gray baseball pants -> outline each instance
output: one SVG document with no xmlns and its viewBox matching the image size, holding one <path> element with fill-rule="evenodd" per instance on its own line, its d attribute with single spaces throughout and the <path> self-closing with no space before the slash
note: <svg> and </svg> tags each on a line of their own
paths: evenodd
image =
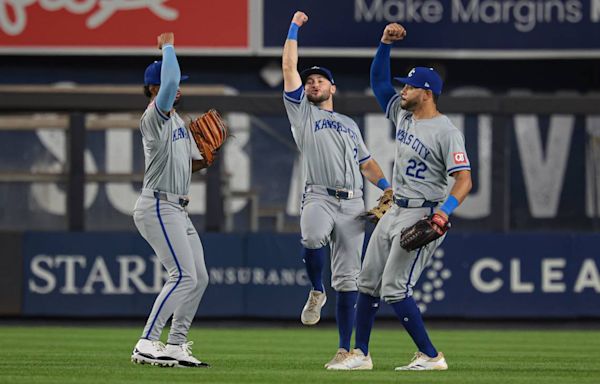
<svg viewBox="0 0 600 384">
<path fill-rule="evenodd" d="M 361 265 L 361 255 L 364 238 L 365 226 L 363 220 L 357 220 L 357 216 L 364 212 L 364 202 L 361 195 L 347 200 L 337 198 L 328 194 L 315 186 L 311 186 L 311 192 L 305 192 L 301 217 L 302 245 L 309 249 L 318 249 L 330 243 L 331 249 L 331 285 L 336 292 L 357 291 L 357 280 Z"/>
<path fill-rule="evenodd" d="M 384 215 L 377 225 L 370 239 L 358 280 L 359 291 L 374 297 L 380 297 L 388 303 L 396 302 L 412 295 L 413 289 L 422 272 L 430 261 L 434 252 L 444 239 L 445 235 L 421 248 L 410 252 L 402 248 L 399 243 L 401 230 L 413 224 L 423 217 L 432 213 L 433 208 L 401 208 L 394 204 L 392 208 Z"/>
<path fill-rule="evenodd" d="M 178 204 L 146 196 L 140 196 L 136 203 L 134 214 L 134 222 L 143 238 L 150 244 L 159 260 L 167 271 L 169 277 L 155 301 L 141 337 L 151 340 L 159 340 L 163 329 L 169 318 L 173 316 L 167 343 L 172 344 L 181 344 L 187 341 L 187 335 L 204 292 L 208 284 L 208 275 L 205 264 L 202 243 L 185 209 Z"/>
</svg>

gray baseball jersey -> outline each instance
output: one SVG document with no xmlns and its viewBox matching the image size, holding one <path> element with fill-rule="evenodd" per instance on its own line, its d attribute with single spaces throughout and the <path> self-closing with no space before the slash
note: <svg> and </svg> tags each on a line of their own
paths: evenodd
<svg viewBox="0 0 600 384">
<path fill-rule="evenodd" d="M 397 95 L 390 99 L 386 115 L 396 126 L 396 150 L 393 174 L 393 186 L 396 197 L 403 198 L 423 199 L 436 202 L 443 201 L 447 196 L 448 180 L 447 176 L 456 171 L 470 168 L 465 148 L 463 135 L 451 122 L 446 115 L 440 115 L 431 119 L 416 120 L 412 118 L 412 113 L 401 109 L 401 98 Z"/>
<path fill-rule="evenodd" d="M 377 225 L 369 242 L 358 281 L 359 291 L 375 297 L 381 297 L 388 302 L 396 302 L 412 295 L 412 290 L 437 247 L 443 242 L 444 236 L 410 253 L 399 246 L 400 232 L 425 216 L 433 213 L 435 207 L 422 207 L 423 201 L 440 202 L 447 198 L 448 176 L 454 172 L 461 170 L 471 170 L 466 151 L 462 134 L 444 114 L 430 119 L 415 120 L 410 112 L 401 109 L 398 93 L 389 100 L 386 115 L 396 125 L 396 151 L 393 182 L 394 194 L 397 199 L 408 199 L 407 207 L 401 207 L 395 204 L 383 217 Z"/>
<path fill-rule="evenodd" d="M 364 223 L 355 218 L 364 211 L 364 202 L 362 198 L 362 189 L 363 185 L 360 164 L 370 159 L 370 154 L 365 145 L 359 129 L 355 122 L 347 116 L 318 108 L 309 101 L 304 92 L 304 88 L 300 87 L 297 91 L 284 93 L 284 102 L 295 142 L 302 153 L 302 159 L 306 177 L 306 187 L 302 205 L 301 222 L 302 243 L 305 248 L 318 249 L 330 243 L 331 253 L 332 287 L 337 291 L 356 291 L 358 275 L 360 271 L 362 246 L 364 238 Z M 348 199 L 341 199 L 330 195 L 333 188 L 352 192 Z"/>
<path fill-rule="evenodd" d="M 188 131 L 183 121 L 175 111 L 170 117 L 165 115 L 152 101 L 141 118 L 140 128 L 142 136 L 145 160 L 145 172 L 143 185 L 144 189 L 158 190 L 179 195 L 187 195 L 189 190 L 191 175 L 191 157 L 192 145 Z"/>
<path fill-rule="evenodd" d="M 337 188 L 351 190 L 362 190 L 362 176 L 358 165 L 371 157 L 365 145 L 359 129 L 355 122 L 347 116 L 331 111 L 321 109 L 310 103 L 303 90 L 297 99 L 289 93 L 284 94 L 284 103 L 291 126 L 292 134 L 297 145 L 303 156 L 303 166 L 306 177 L 306 183 L 325 186 L 331 188 Z"/>
<path fill-rule="evenodd" d="M 199 237 L 185 209 L 191 176 L 192 143 L 188 132 L 182 119 L 174 112 L 167 116 L 152 101 L 141 118 L 140 128 L 142 133 L 146 168 L 142 192 L 136 203 L 134 211 L 134 222 L 140 233 L 152 247 L 157 257 L 168 272 L 169 278 L 155 301 L 142 334 L 142 338 L 158 341 L 168 319 L 173 316 L 168 340 L 169 344 L 181 344 L 187 341 L 187 335 L 201 299 L 208 284 L 208 274 L 205 266 L 203 248 Z"/>
</svg>

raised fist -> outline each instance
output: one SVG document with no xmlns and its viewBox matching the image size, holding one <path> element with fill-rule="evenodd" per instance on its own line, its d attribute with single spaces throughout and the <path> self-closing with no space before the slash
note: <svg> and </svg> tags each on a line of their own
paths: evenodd
<svg viewBox="0 0 600 384">
<path fill-rule="evenodd" d="M 174 34 L 170 32 L 168 33 L 163 33 L 157 37 L 157 45 L 160 50 L 164 45 L 169 44 L 173 45 L 174 43 Z"/>
<path fill-rule="evenodd" d="M 301 26 L 307 22 L 308 21 L 308 17 L 304 12 L 298 11 L 296 11 L 292 19 L 292 23 L 293 22 L 299 26 Z"/>
<path fill-rule="evenodd" d="M 404 27 L 399 24 L 395 23 L 389 23 L 385 28 L 381 40 L 383 43 L 390 44 L 396 41 L 403 40 L 407 33 Z"/>
</svg>

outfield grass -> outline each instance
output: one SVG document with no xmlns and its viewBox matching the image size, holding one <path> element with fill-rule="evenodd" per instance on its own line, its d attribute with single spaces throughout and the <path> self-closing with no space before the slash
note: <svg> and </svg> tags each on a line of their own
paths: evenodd
<svg viewBox="0 0 600 384">
<path fill-rule="evenodd" d="M 403 330 L 375 329 L 371 343 L 374 371 L 327 372 L 322 365 L 333 356 L 337 346 L 337 332 L 333 327 L 297 328 L 207 328 L 197 325 L 190 334 L 190 339 L 195 341 L 194 354 L 213 365 L 208 369 L 182 369 L 135 365 L 130 362 L 130 354 L 140 332 L 140 328 L 58 327 L 26 327 L 0 326 L 0 383 L 142 383 L 147 384 L 170 383 L 308 383 L 313 384 L 346 383 L 512 383 L 579 383 L 600 383 L 600 331 L 432 330 L 430 334 L 437 347 L 446 354 L 450 369 L 444 372 L 394 372 L 393 367 L 408 363 L 416 349 Z"/>
</svg>

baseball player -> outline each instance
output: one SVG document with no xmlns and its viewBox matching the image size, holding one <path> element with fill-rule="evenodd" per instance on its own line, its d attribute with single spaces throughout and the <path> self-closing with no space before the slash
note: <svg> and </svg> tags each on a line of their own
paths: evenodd
<svg viewBox="0 0 600 384">
<path fill-rule="evenodd" d="M 302 12 L 295 12 L 283 50 L 282 65 L 284 84 L 284 102 L 295 142 L 302 154 L 302 161 L 306 176 L 306 185 L 302 204 L 301 227 L 304 262 L 312 287 L 301 315 L 301 322 L 306 325 L 315 325 L 320 319 L 321 309 L 326 301 L 322 278 L 326 246 L 330 244 L 331 254 L 332 287 L 337 293 L 336 316 L 339 333 L 339 348 L 334 357 L 325 367 L 340 362 L 349 355 L 351 337 L 354 323 L 357 292 L 357 279 L 360 269 L 362 245 L 364 238 L 364 222 L 355 218 L 365 211 L 362 196 L 363 176 L 383 190 L 391 188 L 379 166 L 367 150 L 358 127 L 350 117 L 333 112 L 333 98 L 336 88 L 332 73 L 324 67 L 313 67 L 299 73 L 297 69 L 298 53 L 297 33 L 300 27 L 308 21 L 307 15 Z"/>
<path fill-rule="evenodd" d="M 151 100 L 141 119 L 140 125 L 145 157 L 145 172 L 142 192 L 136 203 L 133 216 L 136 226 L 143 237 L 151 246 L 170 276 L 155 301 L 142 334 L 133 351 L 131 362 L 171 367 L 207 367 L 206 363 L 200 361 L 191 354 L 192 341 L 187 341 L 187 335 L 198 306 L 208 283 L 208 275 L 205 265 L 202 245 L 197 232 L 189 218 L 186 210 L 191 173 L 205 167 L 206 163 L 191 140 L 185 124 L 173 107 L 182 99 L 178 83 L 187 77 L 181 75 L 174 48 L 174 33 L 163 33 L 158 38 L 158 48 L 162 50 L 162 60 L 150 64 L 145 71 L 145 93 Z M 164 326 L 172 315 L 172 320 L 166 346 L 159 340 Z"/>
<path fill-rule="evenodd" d="M 407 366 L 396 367 L 396 370 L 444 370 L 448 367 L 443 354 L 436 349 L 428 337 L 420 312 L 412 296 L 413 289 L 421 273 L 444 238 L 449 215 L 466 197 L 472 186 L 469 160 L 466 154 L 463 136 L 447 117 L 437 110 L 437 100 L 442 90 L 442 80 L 433 68 L 420 67 L 412 69 L 406 78 L 395 78 L 405 85 L 399 95 L 392 85 L 390 70 L 390 52 L 392 43 L 406 37 L 406 31 L 401 25 L 393 23 L 386 26 L 378 49 L 371 66 L 371 85 L 378 102 L 396 128 L 396 151 L 393 174 L 394 206 L 385 214 L 377 225 L 369 242 L 359 279 L 359 293 L 357 311 L 355 348 L 348 358 L 329 368 L 346 370 L 372 369 L 372 362 L 368 347 L 371 329 L 381 299 L 390 304 L 419 350 Z M 440 237 L 417 249 L 409 251 L 400 247 L 401 231 L 428 216 L 435 225 Z M 448 175 L 456 180 L 449 194 L 447 194 Z"/>
</svg>

